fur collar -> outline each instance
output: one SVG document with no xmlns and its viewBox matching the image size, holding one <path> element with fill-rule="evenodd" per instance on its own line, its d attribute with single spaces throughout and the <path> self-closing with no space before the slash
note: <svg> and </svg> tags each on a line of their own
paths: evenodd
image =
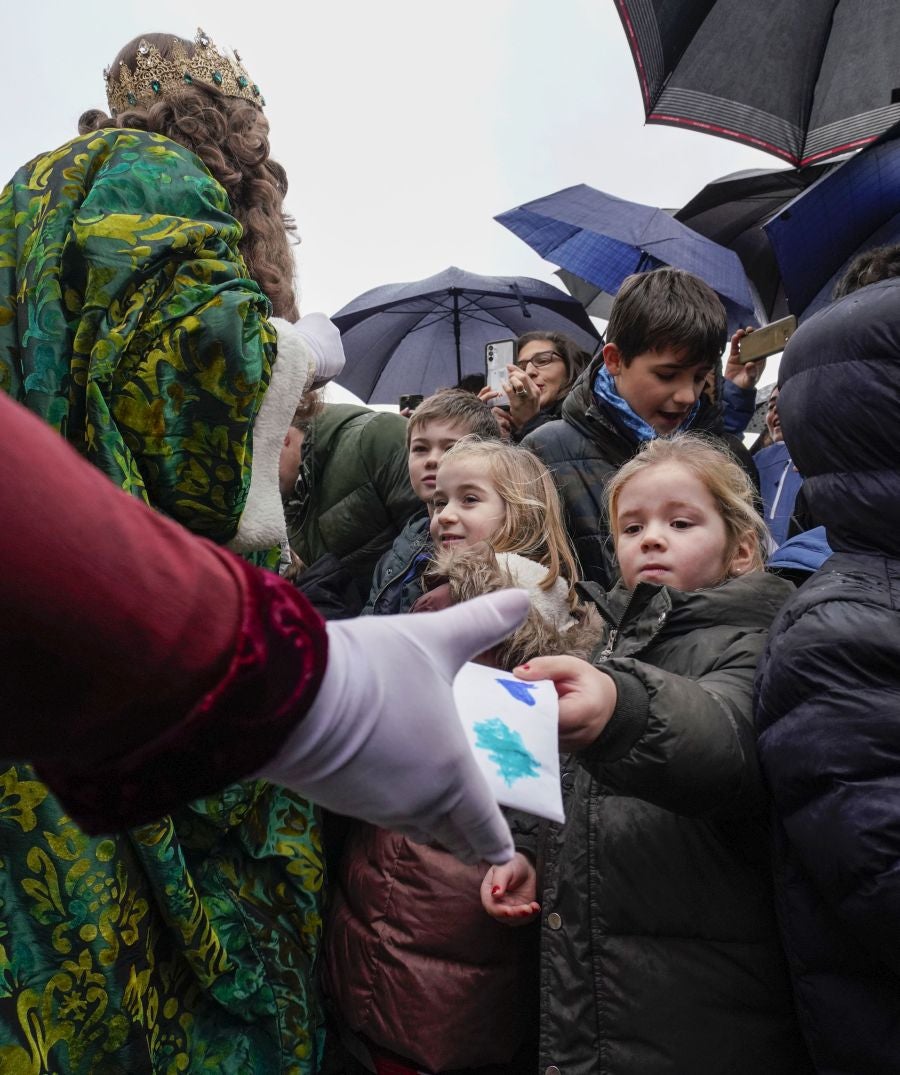
<svg viewBox="0 0 900 1075">
<path fill-rule="evenodd" d="M 541 564 L 515 553 L 497 553 L 496 558 L 500 571 L 508 577 L 511 586 L 527 590 L 531 600 L 532 608 L 548 622 L 559 630 L 565 630 L 574 625 L 574 620 L 571 615 L 568 600 L 568 585 L 562 577 L 558 578 L 549 590 L 540 589 L 540 583 L 546 578 L 547 569 Z"/>
</svg>

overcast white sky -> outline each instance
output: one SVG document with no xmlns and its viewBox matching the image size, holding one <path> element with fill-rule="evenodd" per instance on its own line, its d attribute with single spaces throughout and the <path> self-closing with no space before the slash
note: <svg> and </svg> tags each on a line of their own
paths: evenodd
<svg viewBox="0 0 900 1075">
<path fill-rule="evenodd" d="M 296 216 L 303 241 L 297 254 L 302 310 L 332 312 L 377 284 L 426 277 L 451 265 L 486 274 L 531 276 L 556 282 L 552 267 L 492 219 L 496 213 L 581 181 L 619 196 L 666 207 L 679 207 L 711 179 L 742 168 L 781 166 L 776 157 L 694 132 L 644 125 L 639 87 L 622 28 L 611 0 L 458 0 L 440 5 L 422 0 L 341 0 L 256 3 L 86 0 L 82 5 L 44 0 L 39 15 L 18 4 L 7 16 L 0 51 L 8 100 L 0 157 L 3 184 L 23 161 L 72 137 L 81 110 L 105 104 L 102 70 L 126 41 L 141 32 L 164 31 L 192 37 L 199 23 L 220 46 L 236 47 L 267 98 L 273 155 L 286 166 L 291 185 L 287 207 Z"/>
</svg>

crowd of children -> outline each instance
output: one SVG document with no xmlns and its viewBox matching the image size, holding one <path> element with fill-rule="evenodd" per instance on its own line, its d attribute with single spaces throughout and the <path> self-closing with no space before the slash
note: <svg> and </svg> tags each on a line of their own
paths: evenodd
<svg viewBox="0 0 900 1075">
<path fill-rule="evenodd" d="M 490 868 L 463 865 L 443 850 L 355 822 L 336 840 L 322 978 L 333 1024 L 331 1070 L 399 1075 L 421 1072 L 508 1075 L 530 1072 L 804 1072 L 808 1067 L 775 920 L 767 852 L 767 803 L 754 745 L 752 682 L 770 623 L 792 589 L 764 568 L 768 539 L 748 470 L 736 462 L 704 388 L 725 343 L 725 314 L 711 290 L 688 274 L 665 270 L 628 280 L 613 310 L 607 344 L 562 408 L 564 420 L 543 425 L 530 439 L 552 471 L 527 447 L 511 446 L 485 404 L 464 390 L 441 390 L 412 412 L 407 432 L 410 482 L 424 504 L 377 567 L 367 613 L 431 611 L 501 586 L 522 586 L 532 598 L 530 618 L 505 644 L 478 658 L 528 680 L 552 679 L 560 699 L 559 737 L 566 819 L 561 827 L 510 811 L 517 852 L 511 863 Z M 596 573 L 592 581 L 572 551 L 580 534 Z M 569 438 L 578 480 L 553 452 Z"/>
<path fill-rule="evenodd" d="M 504 585 L 523 586 L 532 598 L 530 620 L 506 643 L 479 658 L 528 681 L 552 680 L 559 698 L 559 747 L 566 818 L 562 826 L 508 811 L 517 851 L 510 863 L 481 870 L 372 826 L 355 825 L 337 852 L 322 980 L 333 1023 L 332 1071 L 386 1075 L 447 1072 L 456 1075 L 733 1073 L 889 1070 L 894 1041 L 878 1005 L 864 1017 L 879 1043 L 861 1052 L 849 1032 L 821 1026 L 815 1003 L 827 989 L 805 926 L 785 955 L 791 925 L 775 913 L 796 888 L 796 877 L 773 877 L 771 804 L 757 750 L 753 683 L 773 620 L 785 632 L 794 586 L 766 566 L 774 539 L 761 514 L 755 471 L 717 422 L 708 374 L 725 344 L 725 316 L 710 289 L 685 273 L 663 270 L 627 280 L 614 306 L 606 344 L 561 407 L 562 420 L 544 424 L 521 446 L 508 445 L 480 402 L 455 389 L 438 392 L 413 413 L 408 430 L 410 480 L 426 508 L 379 564 L 368 612 L 429 611 Z M 766 721 L 775 724 L 787 703 L 766 685 L 783 673 L 776 658 L 763 681 Z M 779 756 L 768 747 L 781 727 L 765 735 L 762 759 L 777 782 Z M 791 847 L 792 817 L 776 823 L 783 854 Z M 779 811 L 811 794 L 787 783 Z M 891 978 L 879 985 L 878 1002 L 897 995 Z M 885 632 L 897 613 L 889 600 L 880 612 Z M 865 849 L 859 812 L 848 826 Z M 802 893 L 803 923 L 819 918 Z M 827 994 L 836 1021 L 844 1001 Z M 808 841 L 821 842 L 810 813 Z M 791 728 L 810 719 L 790 712 Z M 880 938 L 891 935 L 882 910 Z M 803 473 L 816 475 L 812 453 Z M 897 290 L 889 283 L 881 309 Z"/>
</svg>

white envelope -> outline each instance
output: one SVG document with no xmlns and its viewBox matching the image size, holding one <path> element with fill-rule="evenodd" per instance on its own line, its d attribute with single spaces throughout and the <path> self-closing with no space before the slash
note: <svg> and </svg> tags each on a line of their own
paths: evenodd
<svg viewBox="0 0 900 1075">
<path fill-rule="evenodd" d="M 558 743 L 558 698 L 552 681 L 525 682 L 508 673 L 481 665 L 468 663 L 459 670 L 453 685 L 456 706 L 475 757 L 497 801 L 501 804 L 561 823 L 564 819 L 560 781 Z"/>
</svg>

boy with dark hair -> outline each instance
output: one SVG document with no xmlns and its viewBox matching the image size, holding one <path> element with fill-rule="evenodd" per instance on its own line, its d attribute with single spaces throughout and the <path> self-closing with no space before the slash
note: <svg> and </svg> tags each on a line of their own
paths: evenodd
<svg viewBox="0 0 900 1075">
<path fill-rule="evenodd" d="M 669 267 L 628 277 L 616 295 L 606 333 L 607 343 L 567 396 L 560 421 L 548 423 L 524 439 L 523 445 L 535 451 L 552 471 L 564 503 L 568 528 L 586 579 L 611 588 L 616 576 L 603 504 L 605 486 L 614 473 L 637 452 L 643 442 L 687 429 L 703 431 L 724 442 L 747 468 L 742 444 L 723 431 L 718 406 L 702 393 L 708 374 L 718 365 L 727 341 L 727 316 L 719 299 L 708 285 L 692 274 Z"/>
<path fill-rule="evenodd" d="M 363 614 L 388 614 L 408 612 L 422 592 L 421 576 L 431 556 L 430 517 L 426 508 L 434 492 L 438 464 L 446 451 L 462 437 L 473 435 L 483 439 L 500 439 L 500 429 L 488 406 L 469 391 L 457 388 L 441 390 L 424 400 L 409 417 L 407 429 L 408 469 L 410 482 L 416 496 L 422 501 L 423 509 L 412 517 L 376 566 L 371 590 Z"/>
</svg>

